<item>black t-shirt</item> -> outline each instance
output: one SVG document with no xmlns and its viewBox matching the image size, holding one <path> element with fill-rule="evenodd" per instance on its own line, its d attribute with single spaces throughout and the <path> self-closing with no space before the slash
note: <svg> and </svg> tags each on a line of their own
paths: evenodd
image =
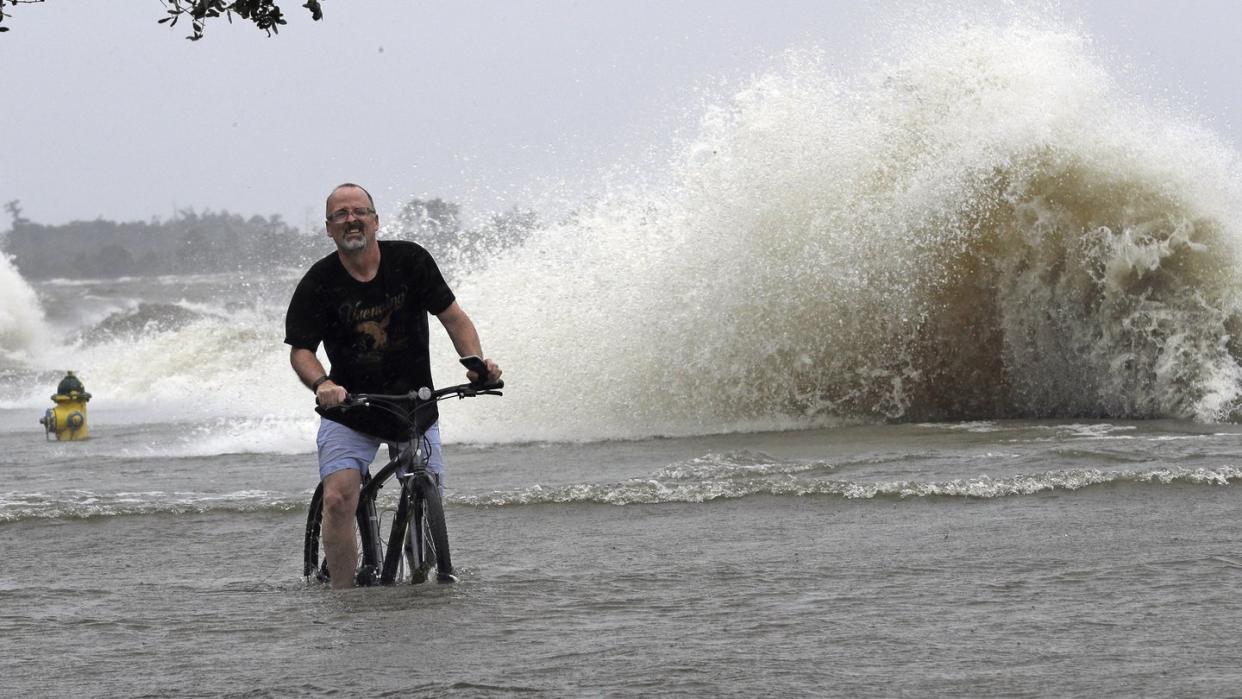
<svg viewBox="0 0 1242 699">
<path fill-rule="evenodd" d="M 335 251 L 314 264 L 298 284 L 287 311 L 285 344 L 315 352 L 322 341 L 330 364 L 330 379 L 353 393 L 399 394 L 423 387 L 433 388 L 428 349 L 428 313 L 439 314 L 450 306 L 455 298 L 430 254 L 416 243 L 401 241 L 380 241 L 380 265 L 374 280 L 360 283 L 347 272 Z M 399 422 L 379 409 L 319 411 L 323 416 L 360 431 L 388 440 L 404 439 Z M 418 411 L 418 428 L 423 430 L 438 418 L 434 404 Z"/>
</svg>

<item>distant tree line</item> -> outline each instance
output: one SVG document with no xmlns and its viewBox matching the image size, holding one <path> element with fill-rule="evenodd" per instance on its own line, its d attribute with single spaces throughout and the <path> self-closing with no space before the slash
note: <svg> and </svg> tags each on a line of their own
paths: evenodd
<svg viewBox="0 0 1242 699">
<path fill-rule="evenodd" d="M 323 241 L 299 231 L 283 222 L 280 216 L 246 218 L 235 213 L 180 211 L 172 220 L 147 222 L 77 221 L 55 226 L 35 223 L 23 218 L 18 201 L 5 205 L 12 217 L 12 229 L 3 235 L 3 251 L 11 257 L 21 274 L 28 279 L 67 278 L 103 278 L 145 275 L 203 273 L 274 267 L 300 267 L 325 252 Z"/>
<path fill-rule="evenodd" d="M 228 212 L 182 210 L 171 219 L 146 222 L 76 221 L 61 225 L 43 225 L 24 218 L 19 200 L 4 205 L 11 219 L 11 230 L 0 233 L 0 251 L 12 258 L 20 273 L 27 279 L 72 278 L 102 278 L 295 268 L 300 270 L 334 249 L 322 230 L 300 231 L 284 222 L 279 215 L 246 217 Z M 414 198 L 391 220 L 382 219 L 382 238 L 414 240 L 429 249 L 450 277 L 485 263 L 492 256 L 522 240 L 540 224 L 535 213 L 516 209 L 489 216 L 478 228 L 464 229 L 459 205 L 438 199 L 425 200 Z"/>
</svg>

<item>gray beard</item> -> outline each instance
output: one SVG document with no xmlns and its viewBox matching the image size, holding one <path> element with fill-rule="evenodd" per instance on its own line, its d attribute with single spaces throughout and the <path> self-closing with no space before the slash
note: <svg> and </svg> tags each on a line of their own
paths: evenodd
<svg viewBox="0 0 1242 699">
<path fill-rule="evenodd" d="M 341 250 L 351 252 L 361 250 L 365 248 L 367 243 L 365 236 L 358 239 L 351 239 L 343 236 L 338 246 Z"/>
</svg>

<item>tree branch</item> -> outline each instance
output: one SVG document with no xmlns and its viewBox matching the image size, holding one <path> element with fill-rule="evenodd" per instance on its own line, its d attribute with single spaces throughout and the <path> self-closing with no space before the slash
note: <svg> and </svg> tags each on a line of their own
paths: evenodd
<svg viewBox="0 0 1242 699">
<path fill-rule="evenodd" d="M 9 15 L 4 10 L 4 6 L 6 2 L 11 6 L 15 6 L 18 4 L 31 4 L 37 2 L 42 2 L 45 0 L 0 0 L 0 32 L 6 32 L 10 29 L 3 25 L 3 20 Z"/>
<path fill-rule="evenodd" d="M 161 0 L 166 10 L 166 15 L 157 23 L 173 26 L 183 17 L 188 17 L 191 23 L 191 34 L 186 38 L 195 41 L 203 38 L 207 22 L 223 16 L 231 23 L 234 15 L 273 36 L 286 21 L 279 3 L 286 0 Z M 2 24 L 12 11 L 4 12 L 6 4 L 10 7 L 22 4 L 42 3 L 46 0 L 0 0 L 0 32 L 8 31 L 9 27 Z M 302 6 L 308 11 L 315 22 L 321 20 L 323 15 L 321 4 L 322 0 L 307 0 Z"/>
</svg>

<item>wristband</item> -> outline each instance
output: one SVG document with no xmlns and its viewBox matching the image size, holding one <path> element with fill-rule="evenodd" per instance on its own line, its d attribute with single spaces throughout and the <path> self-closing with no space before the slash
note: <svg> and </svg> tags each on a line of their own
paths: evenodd
<svg viewBox="0 0 1242 699">
<path fill-rule="evenodd" d="M 311 387 L 312 392 L 317 392 L 318 388 L 324 383 L 330 380 L 330 378 L 328 375 L 324 375 L 312 382 Z"/>
</svg>

